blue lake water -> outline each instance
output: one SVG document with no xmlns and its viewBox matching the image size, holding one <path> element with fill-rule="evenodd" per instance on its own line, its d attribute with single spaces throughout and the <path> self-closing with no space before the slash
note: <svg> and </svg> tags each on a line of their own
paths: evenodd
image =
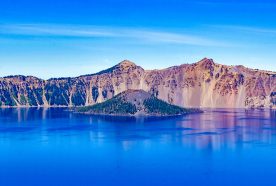
<svg viewBox="0 0 276 186">
<path fill-rule="evenodd" d="M 121 186 L 128 185 L 138 186 L 157 185 L 276 185 L 276 112 L 268 110 L 245 110 L 241 109 L 215 110 L 208 110 L 202 114 L 197 114 L 181 117 L 164 119 L 156 118 L 118 118 L 89 116 L 70 113 L 63 108 L 41 109 L 32 108 L 28 109 L 0 109 L 0 186 L 16 185 L 37 186 L 45 185 L 56 186 L 79 185 L 83 186 L 90 185 L 117 185 Z"/>
</svg>

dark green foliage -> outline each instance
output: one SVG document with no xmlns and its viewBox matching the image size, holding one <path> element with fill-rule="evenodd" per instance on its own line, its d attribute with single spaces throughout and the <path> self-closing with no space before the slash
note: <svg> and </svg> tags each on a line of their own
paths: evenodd
<svg viewBox="0 0 276 186">
<path fill-rule="evenodd" d="M 144 105 L 146 109 L 146 111 L 150 114 L 170 115 L 178 115 L 182 114 L 189 113 L 189 111 L 190 110 L 186 109 L 173 105 L 169 104 L 164 101 L 158 99 L 154 97 L 147 99 L 144 101 Z"/>
<path fill-rule="evenodd" d="M 68 88 L 66 85 L 61 87 L 56 87 L 58 86 L 54 84 L 52 85 L 49 84 L 45 86 L 45 95 L 47 100 L 50 105 L 55 105 L 64 106 L 68 105 L 69 101 Z"/>
<path fill-rule="evenodd" d="M 37 102 L 35 97 L 33 93 L 34 92 L 28 92 L 27 99 L 28 97 L 28 102 L 30 106 L 37 106 Z"/>
<path fill-rule="evenodd" d="M 107 90 L 103 90 L 102 93 L 102 94 L 105 100 L 107 97 Z"/>
<path fill-rule="evenodd" d="M 16 104 L 15 100 L 17 100 L 18 91 L 17 87 L 13 85 L 9 85 L 11 87 L 7 87 L 7 89 L 4 89 L 2 93 L 2 97 L 1 99 L 3 103 L 7 106 L 16 106 Z M 7 86 L 8 86 L 8 85 L 4 85 Z"/>
<path fill-rule="evenodd" d="M 96 87 L 92 87 L 92 96 L 94 101 L 96 102 L 99 95 L 98 88 Z"/>
<path fill-rule="evenodd" d="M 12 89 L 10 90 L 13 97 L 16 98 L 17 98 L 18 92 L 18 90 L 16 86 L 12 86 Z"/>
<path fill-rule="evenodd" d="M 273 105 L 276 105 L 276 92 L 272 92 L 270 96 L 271 96 L 271 101 Z"/>
<path fill-rule="evenodd" d="M 24 95 L 20 95 L 20 104 L 25 105 L 27 104 L 27 101 L 25 96 Z"/>
<path fill-rule="evenodd" d="M 36 88 L 38 89 L 34 89 L 33 91 L 37 99 L 38 104 L 41 105 L 43 104 L 43 98 L 42 100 L 43 94 L 43 89 L 41 88 Z"/>
<path fill-rule="evenodd" d="M 35 97 L 33 93 L 33 90 L 28 87 L 26 88 L 27 94 L 27 99 L 30 106 L 37 106 L 37 102 Z"/>
<path fill-rule="evenodd" d="M 155 96 L 153 97 L 158 97 L 159 93 L 157 88 L 152 87 L 150 90 L 151 95 Z"/>
<path fill-rule="evenodd" d="M 72 102 L 74 106 L 80 106 L 85 105 L 85 99 L 81 93 L 79 92 L 77 92 L 73 94 L 72 98 Z"/>
<path fill-rule="evenodd" d="M 80 112 L 90 112 L 94 114 L 114 114 L 118 115 L 123 114 L 121 115 L 130 114 L 134 115 L 137 111 L 136 106 L 130 103 L 126 102 L 125 102 L 118 97 L 113 98 L 102 103 L 101 103 L 91 106 L 78 108 L 77 111 Z"/>
<path fill-rule="evenodd" d="M 85 83 L 82 81 L 77 81 L 75 86 L 76 90 L 72 96 L 72 104 L 75 106 L 81 106 L 85 105 L 86 99 L 86 94 Z"/>
<path fill-rule="evenodd" d="M 6 106 L 16 106 L 16 102 L 15 104 L 14 98 L 13 100 L 11 97 L 7 97 L 9 98 L 6 98 L 5 103 Z"/>
<path fill-rule="evenodd" d="M 15 106 L 16 104 L 13 98 L 13 95 L 12 97 L 8 91 L 4 91 L 2 98 L 1 96 L 1 101 L 4 102 L 5 105 L 8 106 Z"/>
<path fill-rule="evenodd" d="M 114 97 L 102 103 L 97 104 L 92 106 L 85 107 L 81 107 L 76 109 L 77 112 L 81 112 L 93 114 L 97 114 L 118 115 L 134 115 L 139 111 L 138 115 L 143 115 L 143 114 L 147 115 L 160 116 L 169 116 L 186 114 L 191 113 L 200 112 L 200 110 L 192 109 L 186 109 L 173 105 L 167 103 L 167 102 L 160 100 L 146 92 L 141 90 L 137 90 L 135 91 L 128 91 L 121 93 Z M 136 95 L 141 95 L 143 102 L 137 102 Z"/>
<path fill-rule="evenodd" d="M 238 83 L 242 85 L 244 84 L 245 80 L 245 78 L 243 74 L 239 74 L 239 79 Z"/>
<path fill-rule="evenodd" d="M 5 102 L 5 100 L 4 96 L 3 96 L 5 92 L 0 89 L 0 102 Z"/>
</svg>

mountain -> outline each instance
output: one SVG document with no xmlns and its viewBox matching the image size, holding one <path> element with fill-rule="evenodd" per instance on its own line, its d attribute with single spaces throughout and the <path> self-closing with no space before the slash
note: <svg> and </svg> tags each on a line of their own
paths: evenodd
<svg viewBox="0 0 276 186">
<path fill-rule="evenodd" d="M 181 65 L 159 70 L 146 70 L 130 61 L 126 60 L 108 69 L 95 74 L 81 76 L 73 78 L 56 78 L 45 80 L 30 76 L 11 76 L 0 78 L 0 106 L 7 106 L 87 106 L 102 102 L 111 98 L 120 93 L 130 89 L 141 89 L 169 103 L 184 107 L 200 107 L 223 108 L 270 108 L 268 107 L 276 108 L 276 72 L 250 69 L 242 66 L 228 66 L 214 63 L 212 59 L 206 58 L 196 63 Z"/>
<path fill-rule="evenodd" d="M 197 113 L 201 111 L 197 109 L 185 109 L 181 107 L 169 104 L 166 102 L 159 99 L 155 97 L 149 93 L 142 90 L 127 90 L 122 92 L 110 99 L 101 103 L 96 104 L 92 106 L 79 107 L 75 110 L 80 113 L 94 114 L 109 115 L 116 115 L 139 116 L 139 115 L 143 116 L 147 115 L 148 116 L 171 116 L 182 115 L 192 113 Z"/>
</svg>

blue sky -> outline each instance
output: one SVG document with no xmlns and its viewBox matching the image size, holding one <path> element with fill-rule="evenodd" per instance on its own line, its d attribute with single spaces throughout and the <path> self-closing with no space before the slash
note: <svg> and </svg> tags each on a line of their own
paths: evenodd
<svg viewBox="0 0 276 186">
<path fill-rule="evenodd" d="M 239 64 L 254 68 L 276 71 L 276 4 L 275 0 L 179 0 L 77 0 L 73 1 L 57 0 L 6 0 L 0 3 L 0 77 L 13 74 L 33 75 L 46 79 L 51 77 L 70 76 L 93 73 L 111 66 L 123 60 L 128 59 L 147 69 L 164 68 L 169 66 L 195 62 L 205 57 L 212 58 L 218 63 L 230 65 L 235 65 Z"/>
</svg>

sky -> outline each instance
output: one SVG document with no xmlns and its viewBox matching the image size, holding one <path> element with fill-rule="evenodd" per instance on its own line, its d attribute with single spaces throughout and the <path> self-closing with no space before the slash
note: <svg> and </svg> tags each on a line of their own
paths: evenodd
<svg viewBox="0 0 276 186">
<path fill-rule="evenodd" d="M 126 59 L 132 61 L 146 69 L 159 69 L 186 63 L 194 63 L 206 57 L 211 58 L 217 63 L 229 65 L 242 65 L 252 68 L 276 71 L 276 0 L 270 0 L 129 0 L 6 0 L 1 2 L 0 7 L 0 77 L 11 75 L 31 75 L 46 79 L 53 77 L 73 77 L 85 74 L 91 74 L 110 67 Z"/>
</svg>

